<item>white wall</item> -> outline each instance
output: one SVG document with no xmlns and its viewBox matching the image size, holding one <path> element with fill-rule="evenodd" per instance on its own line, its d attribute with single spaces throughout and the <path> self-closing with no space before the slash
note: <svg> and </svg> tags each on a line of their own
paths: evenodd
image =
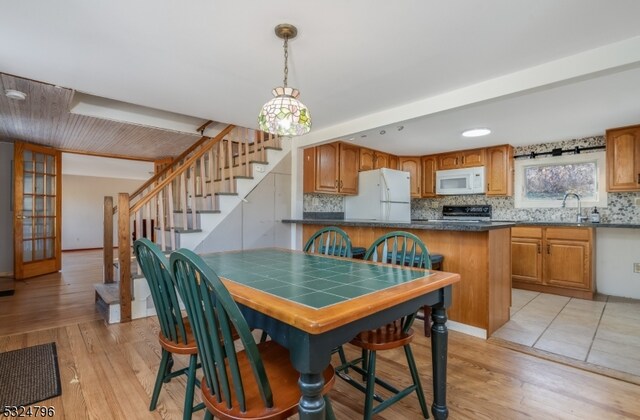
<svg viewBox="0 0 640 420">
<path fill-rule="evenodd" d="M 5 274 L 13 273 L 13 210 L 12 205 L 13 201 L 12 192 L 12 179 L 13 143 L 8 143 L 0 142 L 0 275 Z"/>
<path fill-rule="evenodd" d="M 246 196 L 246 201 L 237 207 L 225 218 L 224 222 L 217 226 L 197 248 L 198 253 L 214 252 L 275 246 L 285 248 L 290 248 L 290 225 L 282 223 L 282 219 L 290 218 L 291 186 L 291 161 L 290 157 L 286 157 Z"/>
<path fill-rule="evenodd" d="M 70 175 L 63 175 L 62 182 L 62 250 L 97 248 L 103 248 L 103 208 L 104 196 L 112 196 L 114 200 L 114 206 L 117 202 L 117 195 L 121 192 L 133 193 L 144 181 L 138 180 Z M 117 226 L 114 226 L 114 246 L 117 246 Z"/>
<path fill-rule="evenodd" d="M 640 263 L 640 229 L 598 228 L 596 232 L 596 287 L 598 292 L 608 295 L 640 299 L 640 273 L 633 273 L 633 263 Z"/>
</svg>

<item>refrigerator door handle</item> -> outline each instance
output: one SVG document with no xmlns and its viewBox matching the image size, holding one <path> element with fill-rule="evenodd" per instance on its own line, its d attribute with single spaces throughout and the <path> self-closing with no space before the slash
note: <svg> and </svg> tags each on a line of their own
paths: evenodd
<svg viewBox="0 0 640 420">
<path fill-rule="evenodd" d="M 389 192 L 388 183 L 384 171 L 381 171 L 380 173 L 383 185 L 384 195 L 385 206 L 386 208 L 384 220 L 389 220 L 391 208 L 389 200 L 390 200 L 390 196 Z"/>
</svg>

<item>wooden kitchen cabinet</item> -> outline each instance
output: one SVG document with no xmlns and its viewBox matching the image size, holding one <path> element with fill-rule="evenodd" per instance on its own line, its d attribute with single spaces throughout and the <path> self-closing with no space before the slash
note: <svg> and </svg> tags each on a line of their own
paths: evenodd
<svg viewBox="0 0 640 420">
<path fill-rule="evenodd" d="M 487 185 L 486 195 L 491 196 L 513 196 L 513 180 L 514 176 L 513 159 L 514 161 L 513 147 L 509 145 L 504 145 L 487 148 L 485 154 L 486 158 L 485 173 Z"/>
<path fill-rule="evenodd" d="M 421 186 L 422 182 L 421 171 L 421 157 L 399 157 L 399 170 L 409 172 L 410 174 L 410 196 L 416 198 L 421 198 Z"/>
<path fill-rule="evenodd" d="M 305 149 L 303 156 L 304 162 L 303 187 L 303 193 L 336 193 L 348 195 L 357 195 L 357 186 L 360 148 L 346 143 L 335 142 Z"/>
<path fill-rule="evenodd" d="M 365 148 L 360 148 L 360 161 L 359 170 L 363 171 L 375 169 L 386 168 L 397 169 L 397 162 L 393 168 L 390 163 L 390 156 L 389 154 Z"/>
<path fill-rule="evenodd" d="M 482 166 L 485 165 L 485 149 L 472 149 L 470 150 L 466 150 L 443 154 L 439 155 L 437 168 L 438 170 L 455 169 L 461 168 Z"/>
<path fill-rule="evenodd" d="M 356 195 L 358 191 L 358 176 L 359 156 L 360 148 L 346 143 L 339 143 L 339 160 L 338 183 L 338 192 L 343 194 L 352 195 Z"/>
<path fill-rule="evenodd" d="M 634 126 L 606 130 L 606 136 L 607 176 L 607 191 L 640 191 L 640 124 Z"/>
<path fill-rule="evenodd" d="M 421 164 L 422 176 L 422 197 L 436 197 L 436 181 L 435 176 L 437 165 L 437 156 L 423 156 Z"/>
<path fill-rule="evenodd" d="M 399 166 L 399 160 L 398 156 L 393 155 L 389 155 L 389 169 L 393 169 L 398 170 Z"/>
<path fill-rule="evenodd" d="M 360 148 L 360 160 L 359 171 L 365 171 L 374 169 L 375 151 L 365 148 Z"/>
<path fill-rule="evenodd" d="M 512 232 L 512 287 L 573 297 L 592 299 L 594 294 L 593 265 L 594 232 L 592 228 L 568 227 L 513 227 Z"/>
</svg>

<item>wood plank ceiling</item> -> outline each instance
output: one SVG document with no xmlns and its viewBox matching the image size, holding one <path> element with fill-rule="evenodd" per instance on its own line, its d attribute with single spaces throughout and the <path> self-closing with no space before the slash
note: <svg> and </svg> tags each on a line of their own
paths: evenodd
<svg viewBox="0 0 640 420">
<path fill-rule="evenodd" d="M 17 140 L 48 146 L 65 151 L 107 156 L 151 160 L 178 155 L 201 137 L 194 126 L 194 135 L 116 121 L 69 113 L 74 91 L 72 90 L 0 73 L 0 141 L 13 142 Z M 23 101 L 9 99 L 4 93 L 6 89 L 18 90 L 27 94 L 27 99 Z"/>
</svg>

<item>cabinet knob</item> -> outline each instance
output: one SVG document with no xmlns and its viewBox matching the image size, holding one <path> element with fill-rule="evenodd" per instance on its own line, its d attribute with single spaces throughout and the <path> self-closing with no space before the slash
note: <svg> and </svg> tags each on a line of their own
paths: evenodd
<svg viewBox="0 0 640 420">
<path fill-rule="evenodd" d="M 343 186 L 343 182 L 341 179 L 339 182 L 339 187 L 342 188 Z"/>
<path fill-rule="evenodd" d="M 334 185 L 335 188 L 338 188 L 338 180 L 335 180 Z"/>
<path fill-rule="evenodd" d="M 637 181 L 639 185 L 640 183 L 640 173 L 638 173 L 638 178 Z"/>
<path fill-rule="evenodd" d="M 463 155 L 461 158 L 461 163 L 464 164 L 465 158 Z"/>
</svg>

